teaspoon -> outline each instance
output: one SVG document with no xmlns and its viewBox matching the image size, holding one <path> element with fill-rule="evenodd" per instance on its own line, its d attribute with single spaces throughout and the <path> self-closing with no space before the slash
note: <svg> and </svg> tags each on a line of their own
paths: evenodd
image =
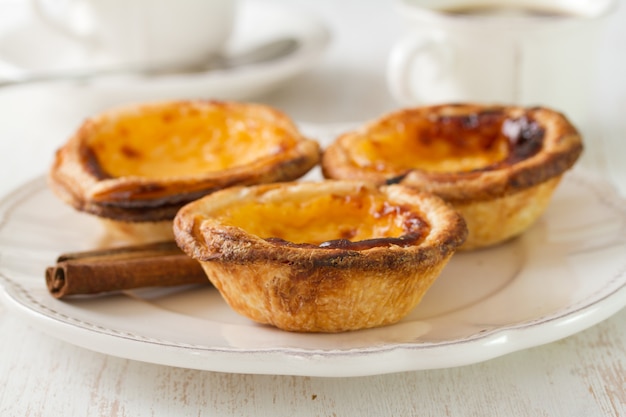
<svg viewBox="0 0 626 417">
<path fill-rule="evenodd" d="M 172 75 L 182 75 L 204 73 L 212 71 L 232 69 L 269 62 L 288 55 L 296 51 L 299 46 L 299 40 L 292 38 L 280 38 L 250 48 L 236 54 L 228 55 L 223 54 L 213 56 L 207 60 L 189 65 L 130 65 L 73 70 L 43 73 L 29 73 L 19 74 L 8 79 L 0 79 L 0 87 L 39 82 L 69 80 L 86 80 L 105 76 L 122 75 L 137 75 L 147 77 L 154 77 Z"/>
</svg>

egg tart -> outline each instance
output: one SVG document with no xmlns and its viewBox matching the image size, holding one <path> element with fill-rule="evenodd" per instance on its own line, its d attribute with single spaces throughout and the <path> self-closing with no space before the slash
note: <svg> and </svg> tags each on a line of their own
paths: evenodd
<svg viewBox="0 0 626 417">
<path fill-rule="evenodd" d="M 399 185 L 377 187 L 372 184 L 353 181 L 323 181 L 319 182 L 295 182 L 231 188 L 214 193 L 182 207 L 174 221 L 175 240 L 183 251 L 200 262 L 210 280 L 233 310 L 257 322 L 273 325 L 283 330 L 305 332 L 339 332 L 380 326 L 397 322 L 416 306 L 468 233 L 464 221 L 450 206 L 438 197 Z"/>
<path fill-rule="evenodd" d="M 304 137 L 289 117 L 277 110 L 260 104 L 211 101 L 172 101 L 127 106 L 108 111 L 86 120 L 74 135 L 57 152 L 49 174 L 50 185 L 54 192 L 76 209 L 105 219 L 108 225 L 127 236 L 140 240 L 159 240 L 174 237 L 171 228 L 173 218 L 181 206 L 204 195 L 229 186 L 293 180 L 303 175 L 320 161 L 320 149 L 316 141 Z"/>
<path fill-rule="evenodd" d="M 398 183 L 438 195 L 460 212 L 467 222 L 469 236 L 461 249 L 473 249 L 497 244 L 522 233 L 543 213 L 563 174 L 575 164 L 583 149 L 581 136 L 564 115 L 549 108 L 466 104 L 427 106 L 404 109 L 388 114 L 358 129 L 341 135 L 325 150 L 322 160 L 322 170 L 325 178 L 365 180 L 378 184 Z"/>
</svg>

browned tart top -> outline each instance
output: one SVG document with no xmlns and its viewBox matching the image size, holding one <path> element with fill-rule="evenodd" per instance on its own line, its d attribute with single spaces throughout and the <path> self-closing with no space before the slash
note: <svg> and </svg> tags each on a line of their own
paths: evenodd
<svg viewBox="0 0 626 417">
<path fill-rule="evenodd" d="M 235 184 L 251 184 L 294 179 L 304 174 L 319 161 L 320 152 L 317 143 L 302 136 L 293 123 L 287 116 L 268 106 L 246 103 L 207 101 L 178 101 L 131 106 L 106 112 L 85 122 L 80 128 L 57 153 L 50 174 L 52 188 L 67 201 L 78 209 L 118 220 L 145 221 L 171 219 L 182 204 L 219 189 Z"/>
<path fill-rule="evenodd" d="M 174 230 L 177 242 L 186 253 L 201 261 L 219 260 L 241 263 L 263 260 L 278 262 L 301 262 L 327 265 L 331 263 L 338 267 L 389 267 L 391 263 L 407 261 L 434 262 L 451 253 L 466 239 L 467 231 L 463 219 L 438 197 L 398 185 L 378 187 L 359 182 L 345 181 L 327 181 L 315 183 L 305 182 L 261 185 L 253 187 L 235 187 L 217 192 L 187 205 L 180 210 L 174 221 Z"/>
<path fill-rule="evenodd" d="M 582 140 L 573 125 L 560 113 L 541 107 L 530 108 L 507 106 L 486 106 L 469 104 L 416 107 L 392 113 L 357 130 L 344 134 L 328 147 L 321 161 L 326 178 L 368 180 L 380 184 L 400 183 L 435 193 L 448 201 L 457 202 L 488 199 L 508 194 L 537 184 L 561 174 L 573 165 L 582 151 Z"/>
</svg>

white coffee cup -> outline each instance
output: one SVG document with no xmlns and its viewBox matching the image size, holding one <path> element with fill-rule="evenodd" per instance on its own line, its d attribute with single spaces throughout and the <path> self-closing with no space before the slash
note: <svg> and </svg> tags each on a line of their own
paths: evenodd
<svg viewBox="0 0 626 417">
<path fill-rule="evenodd" d="M 206 58 L 220 51 L 226 43 L 233 30 L 236 11 L 236 0 L 67 0 L 63 2 L 38 0 L 32 0 L 33 8 L 37 16 L 51 27 L 90 48 L 101 49 L 119 61 L 138 63 L 193 63 Z"/>
<path fill-rule="evenodd" d="M 388 64 L 388 82 L 392 95 L 405 105 L 471 101 L 475 102 L 549 106 L 563 112 L 575 123 L 582 125 L 589 123 L 589 102 L 595 62 L 594 52 L 597 48 L 602 20 L 615 6 L 615 0 L 506 0 L 400 0 L 398 4 L 400 12 L 407 20 L 411 31 L 392 48 Z"/>
</svg>

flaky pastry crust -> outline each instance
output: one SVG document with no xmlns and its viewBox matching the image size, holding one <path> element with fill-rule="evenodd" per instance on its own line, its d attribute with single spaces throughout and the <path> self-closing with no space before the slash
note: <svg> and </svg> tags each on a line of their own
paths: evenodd
<svg viewBox="0 0 626 417">
<path fill-rule="evenodd" d="M 204 195 L 232 185 L 243 185 L 292 180 L 300 177 L 319 162 L 320 150 L 317 142 L 304 137 L 286 115 L 271 107 L 258 104 L 199 100 L 150 103 L 128 106 L 107 111 L 85 121 L 77 132 L 57 152 L 49 174 L 49 183 L 56 194 L 76 209 L 110 220 L 109 225 L 121 221 L 120 227 L 131 234 L 141 228 L 150 232 L 160 229 L 172 236 L 171 221 L 181 206 Z"/>
<path fill-rule="evenodd" d="M 341 136 L 325 150 L 322 160 L 322 170 L 326 178 L 367 180 L 377 184 L 398 183 L 436 194 L 452 204 L 466 219 L 470 233 L 463 249 L 472 249 L 496 244 L 519 234 L 532 224 L 544 210 L 561 176 L 575 164 L 583 149 L 582 139 L 575 128 L 564 115 L 549 108 L 468 104 L 450 104 L 410 108 L 391 113 L 360 128 Z"/>
<path fill-rule="evenodd" d="M 398 185 L 377 187 L 363 182 L 341 181 L 323 181 L 273 184 L 248 187 L 235 187 L 217 192 L 189 204 L 181 209 L 174 220 L 175 239 L 183 251 L 201 263 L 208 277 L 235 311 L 257 322 L 270 324 L 285 330 L 305 332 L 336 332 L 375 327 L 397 322 L 416 306 L 468 233 L 463 219 L 440 198 Z"/>
</svg>

